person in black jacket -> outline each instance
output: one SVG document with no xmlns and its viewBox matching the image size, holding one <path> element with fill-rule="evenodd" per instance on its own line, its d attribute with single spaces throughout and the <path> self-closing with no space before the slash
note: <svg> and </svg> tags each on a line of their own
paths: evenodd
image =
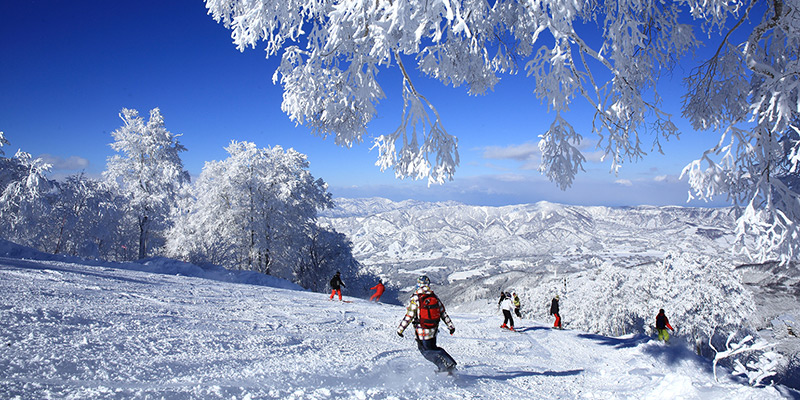
<svg viewBox="0 0 800 400">
<path fill-rule="evenodd" d="M 552 299 L 550 311 L 550 315 L 554 315 L 555 317 L 554 328 L 563 329 L 561 323 L 561 318 L 559 312 L 559 295 L 557 295 Z"/>
<path fill-rule="evenodd" d="M 333 300 L 335 294 L 338 294 L 339 300 L 342 301 L 341 288 L 346 286 L 341 279 L 339 270 L 338 270 L 332 279 L 331 278 L 330 284 L 332 291 L 330 296 L 330 300 Z"/>
<path fill-rule="evenodd" d="M 669 323 L 668 318 L 666 317 L 664 309 L 660 309 L 657 315 L 656 320 L 656 328 L 658 332 L 658 339 L 664 341 L 665 343 L 669 341 L 669 337 L 670 337 L 669 333 L 666 328 L 668 328 L 674 332 L 673 327 Z"/>
</svg>

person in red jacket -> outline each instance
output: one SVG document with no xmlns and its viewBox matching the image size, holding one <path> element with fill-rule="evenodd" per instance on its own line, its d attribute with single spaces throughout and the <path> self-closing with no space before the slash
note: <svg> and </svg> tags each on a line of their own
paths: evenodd
<svg viewBox="0 0 800 400">
<path fill-rule="evenodd" d="M 669 323 L 668 318 L 666 317 L 664 309 L 660 309 L 658 314 L 656 318 L 656 328 L 658 332 L 658 339 L 664 341 L 665 343 L 669 341 L 669 333 L 666 328 L 668 328 L 674 332 L 673 327 Z"/>
<path fill-rule="evenodd" d="M 379 279 L 378 284 L 370 289 L 375 291 L 375 293 L 371 296 L 369 300 L 379 302 L 381 297 L 385 290 L 385 287 L 381 279 Z"/>
</svg>

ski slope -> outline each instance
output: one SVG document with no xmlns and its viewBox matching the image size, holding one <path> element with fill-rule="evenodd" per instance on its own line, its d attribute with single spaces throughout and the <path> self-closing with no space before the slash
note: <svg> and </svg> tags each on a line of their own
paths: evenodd
<svg viewBox="0 0 800 400">
<path fill-rule="evenodd" d="M 153 263 L 142 269 L 131 264 L 94 263 L 0 257 L 0 335 L 3 351 L 0 356 L 0 399 L 138 399 L 151 398 L 258 399 L 262 398 L 303 399 L 351 398 L 356 399 L 555 399 L 770 399 L 790 395 L 783 388 L 750 388 L 720 369 L 721 382 L 714 382 L 709 362 L 676 345 L 663 345 L 644 337 L 603 337 L 570 330 L 550 330 L 545 321 L 517 320 L 518 334 L 499 329 L 502 318 L 490 305 L 484 314 L 450 313 L 457 330 L 454 335 L 440 335 L 439 343 L 460 363 L 454 377 L 434 373 L 435 367 L 418 354 L 411 329 L 403 339 L 394 334 L 405 310 L 401 306 L 373 303 L 344 296 L 352 303 L 332 301 L 324 294 L 192 276 L 175 275 L 174 269 Z"/>
</svg>

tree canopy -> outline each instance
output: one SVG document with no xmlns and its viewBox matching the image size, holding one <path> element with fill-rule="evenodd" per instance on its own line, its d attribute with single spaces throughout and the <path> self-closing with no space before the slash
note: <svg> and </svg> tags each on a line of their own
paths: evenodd
<svg viewBox="0 0 800 400">
<path fill-rule="evenodd" d="M 272 79 L 284 88 L 282 108 L 290 118 L 324 137 L 332 134 L 338 144 L 348 146 L 365 141 L 368 123 L 376 116 L 376 105 L 386 96 L 376 76 L 382 68 L 398 68 L 402 73 L 402 95 L 404 106 L 396 131 L 377 134 L 373 144 L 379 151 L 377 166 L 393 169 L 397 177 L 427 178 L 430 184 L 451 180 L 459 162 L 457 137 L 447 132 L 434 105 L 414 86 L 411 59 L 419 72 L 454 87 L 466 85 L 470 94 L 486 94 L 505 74 L 527 74 L 534 92 L 554 118 L 550 128 L 539 134 L 542 158 L 539 170 L 562 189 L 568 189 L 586 161 L 578 145 L 591 133 L 616 172 L 623 162 L 644 158 L 643 140 L 651 141 L 659 152 L 659 141 L 679 134 L 672 115 L 664 111 L 658 85 L 659 76 L 704 44 L 700 38 L 705 36 L 717 51 L 686 75 L 682 114 L 697 129 L 720 132 L 720 143 L 683 170 L 697 199 L 723 195 L 742 208 L 739 228 L 740 248 L 758 260 L 776 257 L 786 262 L 800 256 L 800 197 L 796 191 L 800 148 L 798 137 L 800 70 L 800 0 L 694 0 L 672 1 L 640 0 L 437 0 L 313 0 L 205 0 L 210 16 L 232 30 L 233 43 L 241 50 L 263 43 L 268 57 L 279 55 L 281 62 Z M 591 132 L 578 132 L 564 114 L 580 98 L 593 109 Z"/>
</svg>

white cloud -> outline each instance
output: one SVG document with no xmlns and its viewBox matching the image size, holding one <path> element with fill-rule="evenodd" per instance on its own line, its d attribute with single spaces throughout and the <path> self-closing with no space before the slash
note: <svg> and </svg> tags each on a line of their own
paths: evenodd
<svg viewBox="0 0 800 400">
<path fill-rule="evenodd" d="M 667 181 L 668 177 L 668 175 L 662 175 L 654 177 L 654 181 L 659 182 L 663 182 Z"/>
<path fill-rule="evenodd" d="M 63 170 L 79 170 L 89 168 L 89 161 L 85 158 L 77 156 L 71 156 L 65 159 L 65 158 L 48 154 L 43 154 L 38 157 L 52 166 L 54 171 Z"/>
<path fill-rule="evenodd" d="M 519 145 L 513 145 L 504 147 L 494 146 L 484 147 L 483 158 L 492 159 L 509 159 L 521 161 L 526 161 L 535 157 L 537 158 L 541 156 L 541 152 L 539 151 L 538 144 L 532 143 L 527 143 Z"/>
<path fill-rule="evenodd" d="M 633 186 L 633 182 L 631 180 L 625 179 L 619 179 L 614 182 L 614 183 L 619 185 L 626 186 Z"/>
<path fill-rule="evenodd" d="M 582 153 L 585 158 L 587 162 L 593 162 L 600 163 L 604 161 L 605 153 L 606 152 L 601 151 L 587 152 L 582 150 Z"/>
</svg>

